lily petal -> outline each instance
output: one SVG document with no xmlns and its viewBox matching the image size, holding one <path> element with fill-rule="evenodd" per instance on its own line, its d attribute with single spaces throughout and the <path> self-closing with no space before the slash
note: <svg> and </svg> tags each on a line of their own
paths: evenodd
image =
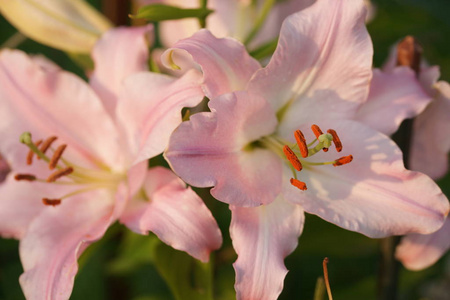
<svg viewBox="0 0 450 300">
<path fill-rule="evenodd" d="M 36 139 L 49 137 L 55 135 L 63 142 L 69 144 L 72 151 L 67 151 L 68 155 L 79 155 L 85 161 L 94 163 L 100 161 L 112 166 L 120 164 L 119 160 L 116 130 L 110 117 L 104 109 L 101 102 L 88 85 L 77 77 L 67 72 L 43 68 L 23 53 L 19 51 L 3 50 L 0 54 L 0 95 L 2 99 L 0 113 L 0 130 L 2 142 L 0 146 L 0 152 L 6 154 L 11 151 L 12 144 L 24 148 L 18 141 L 21 134 L 26 131 L 30 131 Z"/>
<path fill-rule="evenodd" d="M 212 195 L 222 202 L 245 206 L 255 206 L 272 202 L 281 190 L 281 161 L 276 155 L 269 151 L 251 146 L 251 142 L 274 131 L 276 124 L 276 118 L 270 106 L 261 98 L 252 96 L 244 92 L 222 95 L 208 103 L 212 112 L 194 114 L 188 122 L 183 122 L 172 135 L 165 156 L 174 171 L 189 184 L 200 187 L 216 186 L 211 190 Z M 248 147 L 248 151 L 243 150 Z"/>
<path fill-rule="evenodd" d="M 89 53 L 97 40 L 102 33 L 111 27 L 111 23 L 85 1 L 79 0 L 17 0 L 13 1 L 5 0 L 0 0 L 0 11 L 11 23 L 27 36 L 46 45 L 65 51 L 72 52 Z"/>
<path fill-rule="evenodd" d="M 75 276 L 78 270 L 77 259 L 90 243 L 101 238 L 112 221 L 111 217 L 113 205 L 110 192 L 97 190 L 81 197 L 74 196 L 55 207 L 47 207 L 31 224 L 20 244 L 20 254 L 24 271 L 20 278 L 21 286 L 27 299 L 50 299 L 59 300 L 68 299 L 71 293 Z"/>
<path fill-rule="evenodd" d="M 277 49 L 267 67 L 258 71 L 252 79 L 249 85 L 249 90 L 258 93 L 266 98 L 277 112 L 290 101 L 299 101 L 304 97 L 310 97 L 318 90 L 333 90 L 338 98 L 347 100 L 352 107 L 366 99 L 368 92 L 368 84 L 371 77 L 372 55 L 373 51 L 371 41 L 364 24 L 365 14 L 364 1 L 349 1 L 319 0 L 311 6 L 287 18 L 284 22 L 281 31 Z"/>
<path fill-rule="evenodd" d="M 414 121 L 413 127 L 414 131 L 412 141 L 410 163 L 410 168 L 424 173 L 435 179 L 437 179 L 445 175 L 448 169 L 448 154 L 450 151 L 450 120 L 449 116 L 450 110 L 450 86 L 448 82 L 440 81 L 435 86 L 437 93 L 432 102 L 421 115 L 418 116 Z"/>
<path fill-rule="evenodd" d="M 304 219 L 303 211 L 300 206 L 290 203 L 280 198 L 268 205 L 263 205 L 259 207 L 245 208 L 231 205 L 232 217 L 230 232 L 234 247 L 238 255 L 238 259 L 234 264 L 236 275 L 235 287 L 238 300 L 248 300 L 252 299 L 269 300 L 277 299 L 282 290 L 284 277 L 288 272 L 282 260 L 297 247 L 299 237 L 303 229 Z"/>
<path fill-rule="evenodd" d="M 95 64 L 95 68 L 90 81 L 90 84 L 102 100 L 108 112 L 114 117 L 116 103 L 119 97 L 119 93 L 123 86 L 123 80 L 128 76 L 135 73 L 148 70 L 148 50 L 149 46 L 146 37 L 150 32 L 152 28 L 151 26 L 145 26 L 143 27 L 127 28 L 125 27 L 112 29 L 104 34 L 96 44 L 93 50 L 92 55 Z"/>
<path fill-rule="evenodd" d="M 402 238 L 401 242 L 396 250 L 396 258 L 401 261 L 405 267 L 411 270 L 420 270 L 429 267 L 439 260 L 439 258 L 447 252 L 450 248 L 450 218 L 447 219 L 443 226 L 437 231 L 431 234 L 426 235 L 412 234 Z"/>
<path fill-rule="evenodd" d="M 144 199 L 134 200 L 134 203 L 130 205 L 125 213 L 121 218 L 121 222 L 125 223 L 131 230 L 141 234 L 146 234 L 150 231 L 154 232 L 162 241 L 176 249 L 184 251 L 196 258 L 204 262 L 208 262 L 210 251 L 217 249 L 221 246 L 222 238 L 219 228 L 213 216 L 201 199 L 191 188 L 186 188 L 186 186 L 176 175 L 169 170 L 161 167 L 156 167 L 148 171 L 144 187 L 148 200 Z"/>
<path fill-rule="evenodd" d="M 134 157 L 134 164 L 155 156 L 163 152 L 168 143 L 170 135 L 175 128 L 182 122 L 182 118 L 181 111 L 183 107 L 192 107 L 197 105 L 203 99 L 204 95 L 200 85 L 201 76 L 196 70 L 192 70 L 179 79 L 164 75 L 146 72 L 147 73 L 139 73 L 128 77 L 124 83 L 125 86 L 119 102 L 117 106 L 117 118 L 127 134 L 129 144 Z"/>
<path fill-rule="evenodd" d="M 397 67 L 391 72 L 383 72 L 377 69 L 373 70 L 373 78 L 371 84 L 369 96 L 366 103 L 362 104 L 357 112 L 355 119 L 387 135 L 393 134 L 404 119 L 415 117 L 422 112 L 432 99 L 423 89 L 417 80 L 413 71 L 406 67 Z"/>
<path fill-rule="evenodd" d="M 260 66 L 258 62 L 249 55 L 241 43 L 231 38 L 223 38 L 219 39 L 215 37 L 207 30 L 201 30 L 189 38 L 178 41 L 172 48 L 165 51 L 161 59 L 164 65 L 169 68 L 176 66 L 176 55 L 184 56 L 187 54 L 191 56 L 195 63 L 199 65 L 203 73 L 205 93 L 207 97 L 212 98 L 230 92 L 244 89 L 251 76 Z"/>
<path fill-rule="evenodd" d="M 2 195 L 2 199 L 0 202 L 0 235 L 5 238 L 13 238 L 20 239 L 25 233 L 28 226 L 34 217 L 35 217 L 46 207 L 42 204 L 41 199 L 50 195 L 45 188 L 45 184 L 35 183 L 25 183 L 16 181 L 13 174 L 10 174 L 5 181 L 0 184 L 0 194 Z"/>
<path fill-rule="evenodd" d="M 321 152 L 312 157 L 310 161 L 330 161 L 346 154 L 352 154 L 354 158 L 351 163 L 336 168 L 330 165 L 316 166 L 308 165 L 305 161 L 303 170 L 299 175 L 299 180 L 304 181 L 308 189 L 304 191 L 300 191 L 285 181 L 285 189 L 284 194 L 287 199 L 301 205 L 306 212 L 315 214 L 328 221 L 349 230 L 356 231 L 375 238 L 393 235 L 400 235 L 414 232 L 423 233 L 429 233 L 435 231 L 442 225 L 449 210 L 449 205 L 448 201 L 434 181 L 424 174 L 406 170 L 403 164 L 401 152 L 395 144 L 387 137 L 362 124 L 351 121 L 341 120 L 329 123 L 325 122 L 319 126 L 334 129 L 338 132 L 343 145 L 343 154 L 333 154 L 333 149 L 325 153 Z"/>
</svg>

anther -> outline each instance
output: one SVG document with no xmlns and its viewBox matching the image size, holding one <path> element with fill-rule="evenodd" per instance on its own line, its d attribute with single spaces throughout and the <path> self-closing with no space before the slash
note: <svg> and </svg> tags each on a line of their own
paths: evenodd
<svg viewBox="0 0 450 300">
<path fill-rule="evenodd" d="M 302 157 L 304 158 L 308 157 L 308 149 L 307 145 L 306 140 L 303 134 L 300 130 L 296 130 L 294 134 L 296 140 Z"/>
<path fill-rule="evenodd" d="M 417 75 L 420 71 L 420 66 L 421 56 L 423 51 L 422 48 L 417 41 L 413 36 L 407 36 L 398 44 L 397 49 L 397 65 L 410 67 Z"/>
<path fill-rule="evenodd" d="M 62 155 L 67 145 L 63 144 L 64 145 L 60 145 L 55 151 L 49 163 L 49 167 L 51 171 L 53 169 L 57 166 L 58 162 Z"/>
<path fill-rule="evenodd" d="M 55 199 L 43 198 L 42 201 L 44 205 L 51 206 L 56 206 L 61 204 L 61 199 Z"/>
<path fill-rule="evenodd" d="M 286 145 L 283 147 L 283 151 L 286 157 L 297 171 L 301 171 L 302 169 L 302 165 L 300 161 L 296 155 L 290 147 Z"/>
<path fill-rule="evenodd" d="M 303 191 L 308 189 L 307 188 L 306 183 L 303 182 L 293 178 L 291 178 L 290 181 L 291 185 L 292 185 Z"/>
<path fill-rule="evenodd" d="M 32 164 L 34 152 L 30 149 L 29 151 L 26 159 L 27 165 L 31 165 Z M 38 147 L 42 142 L 42 140 L 39 140 L 35 143 L 36 147 Z M 39 157 L 38 158 L 39 160 Z"/>
<path fill-rule="evenodd" d="M 48 177 L 46 181 L 49 182 L 53 182 L 60 178 L 64 176 L 66 176 L 72 173 L 73 172 L 73 168 L 72 167 L 68 167 L 57 171 L 53 173 Z"/>
<path fill-rule="evenodd" d="M 50 148 L 53 143 L 57 138 L 56 136 L 52 136 L 48 138 L 42 143 L 42 144 L 39 150 L 43 153 L 45 154 L 48 149 Z"/>
<path fill-rule="evenodd" d="M 316 137 L 316 139 L 319 139 L 319 135 L 320 137 L 323 133 L 319 126 L 315 124 L 314 123 L 311 127 L 311 128 L 313 132 Z M 329 151 L 328 150 L 328 148 L 324 147 L 322 150 L 325 152 Z"/>
<path fill-rule="evenodd" d="M 353 160 L 353 156 L 351 155 L 347 155 L 349 156 L 345 156 L 340 158 L 334 161 L 333 166 L 339 166 L 344 165 L 349 163 Z"/>
<path fill-rule="evenodd" d="M 315 124 L 314 123 L 311 127 L 312 130 L 317 139 L 319 138 L 319 136 L 323 134 L 323 133 L 319 126 Z"/>
<path fill-rule="evenodd" d="M 19 181 L 23 180 L 28 181 L 32 181 L 36 180 L 36 176 L 35 176 L 31 174 L 16 174 L 14 178 L 15 178 L 15 180 Z"/>
<path fill-rule="evenodd" d="M 333 142 L 335 145 L 337 152 L 341 152 L 343 147 L 342 148 L 342 144 L 335 130 L 331 129 L 327 130 L 327 133 L 331 134 L 333 138 Z"/>
</svg>

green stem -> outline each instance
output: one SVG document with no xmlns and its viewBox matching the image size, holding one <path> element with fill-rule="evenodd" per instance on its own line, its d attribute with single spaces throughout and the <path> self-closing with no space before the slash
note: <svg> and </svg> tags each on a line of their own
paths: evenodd
<svg viewBox="0 0 450 300">
<path fill-rule="evenodd" d="M 206 20 L 207 16 L 204 17 L 198 19 L 201 28 L 206 28 Z M 200 7 L 205 9 L 207 8 L 207 4 L 208 0 L 200 0 Z"/>
<path fill-rule="evenodd" d="M 263 25 L 273 5 L 275 4 L 276 0 L 266 0 L 258 17 L 253 28 L 247 37 L 244 41 L 244 44 L 247 46 L 253 39 L 259 31 Z"/>
</svg>

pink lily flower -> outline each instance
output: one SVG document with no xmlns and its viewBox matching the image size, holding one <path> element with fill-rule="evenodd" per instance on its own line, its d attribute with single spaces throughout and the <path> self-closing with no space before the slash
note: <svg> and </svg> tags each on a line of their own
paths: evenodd
<svg viewBox="0 0 450 300">
<path fill-rule="evenodd" d="M 243 42 L 250 33 L 263 9 L 263 5 L 268 1 L 258 0 L 255 5 L 254 1 L 242 0 L 231 0 L 227 1 L 215 0 L 208 0 L 208 8 L 215 11 L 207 17 L 207 27 L 216 37 L 224 37 L 231 36 Z M 283 20 L 288 16 L 294 12 L 299 11 L 311 5 L 316 0 L 290 0 L 275 3 L 268 14 L 264 24 L 250 46 L 262 45 L 273 40 L 278 36 Z M 178 40 L 189 37 L 201 28 L 197 19 L 181 19 L 183 20 L 165 21 L 160 24 L 161 32 L 161 38 L 164 45 L 171 46 L 175 44 Z M 185 8 L 199 8 L 199 0 L 136 0 L 139 6 L 160 3 L 177 6 Z"/>
<path fill-rule="evenodd" d="M 434 80 L 434 85 L 428 85 L 428 90 L 433 92 L 434 97 L 432 102 L 414 121 L 410 160 L 411 169 L 423 172 L 433 178 L 438 178 L 444 175 L 448 170 L 448 154 L 450 151 L 450 121 L 448 116 L 450 112 L 450 86 L 447 82 Z M 450 248 L 450 219 L 448 216 L 444 225 L 437 231 L 429 235 L 413 234 L 407 235 L 402 238 L 401 242 L 396 251 L 396 256 L 406 268 L 413 270 L 420 270 L 429 267 L 439 260 Z M 425 83 L 429 74 L 435 73 L 437 68 L 430 67 L 424 70 L 420 77 L 422 83 Z"/>
<path fill-rule="evenodd" d="M 193 115 L 189 122 L 182 123 L 172 135 L 165 156 L 176 173 L 192 186 L 212 187 L 211 194 L 219 200 L 230 204 L 232 215 L 230 231 L 238 258 L 235 265 L 237 299 L 276 299 L 282 290 L 283 280 L 287 272 L 283 259 L 294 250 L 303 227 L 304 211 L 318 216 L 341 227 L 376 238 L 413 232 L 428 233 L 437 230 L 443 223 L 449 209 L 448 202 L 437 185 L 427 175 L 404 169 L 401 151 L 388 137 L 355 120 L 358 109 L 367 99 L 372 72 L 372 43 L 364 25 L 365 11 L 363 1 L 318 0 L 314 5 L 287 18 L 283 24 L 277 49 L 267 67 L 263 68 L 247 54 L 242 44 L 232 39 L 217 39 L 207 30 L 200 31 L 191 38 L 180 41 L 165 53 L 163 59 L 167 65 L 176 64 L 177 55 L 191 57 L 203 70 L 205 92 L 210 99 L 208 112 Z M 317 125 L 329 130 L 324 134 Z M 385 121 L 382 114 L 379 121 Z"/>
<path fill-rule="evenodd" d="M 77 259 L 88 245 L 102 237 L 109 226 L 117 220 L 137 233 L 146 234 L 151 230 L 164 242 L 203 261 L 208 261 L 210 250 L 219 248 L 222 234 L 210 212 L 198 196 L 170 171 L 159 167 L 147 170 L 148 159 L 161 153 L 165 148 L 171 132 L 181 121 L 181 108 L 195 105 L 204 97 L 199 85 L 200 74 L 189 72 L 179 79 L 147 72 L 148 44 L 145 37 L 149 27 L 132 29 L 120 28 L 109 31 L 97 43 L 93 54 L 96 67 L 90 85 L 73 75 L 42 59 L 34 59 L 19 51 L 7 50 L 0 51 L 0 133 L 2 141 L 0 151 L 12 170 L 0 187 L 2 198 L 0 202 L 0 233 L 3 237 L 20 239 L 20 255 L 24 271 L 19 279 L 26 299 L 69 299 L 78 267 Z"/>
<path fill-rule="evenodd" d="M 413 128 L 410 150 L 409 163 L 411 169 L 425 173 L 435 180 L 447 174 L 448 168 L 448 154 L 450 150 L 450 120 L 448 116 L 450 112 L 450 85 L 444 81 L 438 81 L 440 74 L 438 66 L 429 66 L 421 60 L 414 38 L 409 36 L 393 48 L 389 58 L 383 69 L 385 74 L 392 74 L 405 67 L 397 67 L 398 64 L 411 66 L 410 72 L 415 71 L 418 83 L 431 102 L 423 102 L 428 105 L 424 107 L 417 102 L 416 111 L 410 111 L 406 118 L 414 117 Z M 397 249 L 396 256 L 407 269 L 418 270 L 426 268 L 433 264 L 450 249 L 450 219 L 447 218 L 444 225 L 437 231 L 429 235 L 411 234 L 404 237 Z M 364 107 L 364 111 L 368 112 L 362 121 L 368 121 L 369 125 L 388 135 L 393 134 L 397 128 L 393 126 L 388 128 L 375 122 L 371 121 L 381 114 L 389 113 L 381 107 L 386 107 L 394 101 L 398 101 L 395 105 L 399 105 L 400 101 L 392 99 L 386 91 L 400 91 L 404 89 L 400 83 L 401 77 L 395 83 L 390 78 L 383 82 L 373 82 L 371 89 L 372 94 L 381 94 L 385 97 L 370 97 L 367 103 L 369 107 Z M 402 98 L 403 106 L 412 99 Z"/>
</svg>

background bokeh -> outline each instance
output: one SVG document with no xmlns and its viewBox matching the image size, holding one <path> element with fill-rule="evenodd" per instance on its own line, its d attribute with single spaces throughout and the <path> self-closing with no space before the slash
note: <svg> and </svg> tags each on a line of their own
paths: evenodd
<svg viewBox="0 0 450 300">
<path fill-rule="evenodd" d="M 211 265 L 203 265 L 159 242 L 155 236 L 139 236 L 128 231 L 118 224 L 114 225 L 103 239 L 89 248 L 80 258 L 80 271 L 76 278 L 72 299 L 122 299 L 145 300 L 180 299 L 201 299 L 202 294 L 213 294 L 215 299 L 223 300 L 234 299 L 234 271 L 231 263 L 236 259 L 227 230 L 230 220 L 230 213 L 226 205 L 212 199 L 207 189 L 198 190 L 218 221 L 224 236 L 224 246 L 213 255 Z M 317 278 L 322 275 L 322 259 L 329 256 L 329 272 L 334 299 L 377 299 L 377 272 L 379 268 L 379 240 L 370 239 L 362 235 L 343 230 L 312 215 L 307 215 L 304 232 L 300 239 L 298 248 L 286 260 L 286 266 L 290 270 L 285 281 L 285 288 L 279 299 L 312 299 Z M 450 81 L 450 0 L 373 0 L 376 10 L 375 18 L 368 26 L 375 48 L 374 65 L 379 67 L 387 56 L 391 45 L 406 35 L 415 35 L 424 48 L 424 55 L 431 65 L 441 65 L 442 80 Z M 450 255 L 448 254 L 431 268 L 418 272 L 412 272 L 400 267 L 400 280 L 399 285 L 400 299 L 428 299 L 439 300 L 450 299 Z M 18 253 L 18 241 L 0 238 L 0 300 L 24 299 L 18 280 L 22 270 Z M 19 48 L 31 53 L 44 54 L 64 68 L 84 77 L 83 72 L 64 53 L 44 46 L 27 39 Z M 5 41 L 17 31 L 0 16 L 0 43 Z M 438 182 L 446 195 L 450 195 L 450 175 Z M 92 4 L 102 10 L 102 0 L 91 0 Z M 151 163 L 163 163 L 162 158 L 157 158 Z M 213 274 L 213 284 L 209 280 L 207 274 Z M 182 291 L 190 290 L 191 294 Z"/>
</svg>

